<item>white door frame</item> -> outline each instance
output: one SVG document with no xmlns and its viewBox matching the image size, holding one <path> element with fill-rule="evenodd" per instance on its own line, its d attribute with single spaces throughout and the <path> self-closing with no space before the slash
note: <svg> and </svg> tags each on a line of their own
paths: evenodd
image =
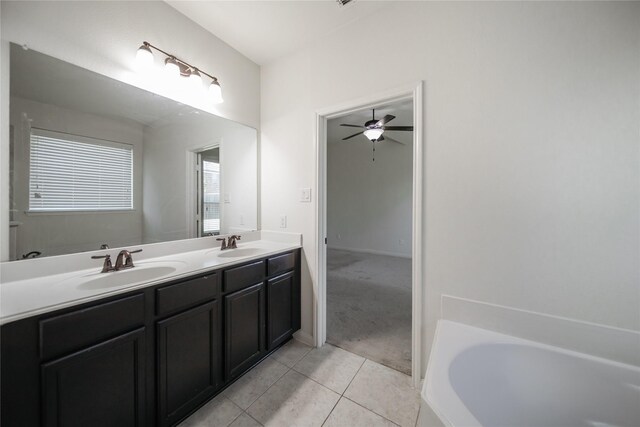
<svg viewBox="0 0 640 427">
<path fill-rule="evenodd" d="M 200 147 L 194 149 L 190 149 L 185 152 L 186 156 L 186 169 L 187 173 L 186 186 L 186 227 L 189 238 L 193 238 L 200 237 L 200 227 L 196 223 L 196 215 L 199 210 L 198 203 L 198 172 L 196 171 L 197 163 L 197 157 L 199 153 L 218 147 L 220 150 L 220 162 L 222 165 L 222 138 L 220 140 L 211 144 Z M 223 189 L 221 184 L 221 195 Z M 222 168 L 221 173 L 222 176 Z"/>
<path fill-rule="evenodd" d="M 419 388 L 421 377 L 422 296 L 422 255 L 423 239 L 422 235 L 423 213 L 423 145 L 422 100 L 423 82 L 419 82 L 372 95 L 340 105 L 316 111 L 316 192 L 318 199 L 315 225 L 317 246 L 316 251 L 316 261 L 317 271 L 315 276 L 316 290 L 314 294 L 314 343 L 318 348 L 326 342 L 326 248 L 325 239 L 327 235 L 326 195 L 327 151 L 327 120 L 357 111 L 408 99 L 413 99 L 413 118 L 414 122 L 413 143 L 413 178 L 412 263 L 412 380 L 415 388 Z"/>
</svg>

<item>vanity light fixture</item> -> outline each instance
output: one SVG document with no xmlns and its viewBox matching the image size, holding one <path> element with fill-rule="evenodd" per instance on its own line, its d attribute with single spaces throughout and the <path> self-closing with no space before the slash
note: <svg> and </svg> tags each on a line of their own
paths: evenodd
<svg viewBox="0 0 640 427">
<path fill-rule="evenodd" d="M 211 98 L 214 103 L 223 103 L 221 87 L 217 77 L 213 76 L 165 51 L 145 41 L 144 41 L 136 53 L 136 61 L 140 66 L 147 67 L 153 64 L 153 54 L 152 49 L 160 52 L 166 56 L 165 63 L 165 71 L 172 76 L 181 76 L 189 79 L 193 86 L 198 87 L 202 85 L 202 74 L 207 76 L 213 80 L 209 86 L 209 91 Z"/>
</svg>

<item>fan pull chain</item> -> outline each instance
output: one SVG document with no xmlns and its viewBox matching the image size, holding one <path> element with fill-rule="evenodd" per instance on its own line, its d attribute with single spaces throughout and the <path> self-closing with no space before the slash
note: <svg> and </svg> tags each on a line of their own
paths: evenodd
<svg viewBox="0 0 640 427">
<path fill-rule="evenodd" d="M 375 162 L 375 141 L 376 140 L 372 141 L 373 153 L 373 162 Z"/>
</svg>

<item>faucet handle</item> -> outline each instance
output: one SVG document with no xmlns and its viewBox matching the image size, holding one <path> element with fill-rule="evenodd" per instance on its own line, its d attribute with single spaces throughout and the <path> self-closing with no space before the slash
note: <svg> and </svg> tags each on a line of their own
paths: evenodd
<svg viewBox="0 0 640 427">
<path fill-rule="evenodd" d="M 221 250 L 223 250 L 227 249 L 227 242 L 225 238 L 216 238 L 217 241 L 221 241 L 222 242 L 221 246 Z"/>
<path fill-rule="evenodd" d="M 104 259 L 103 267 L 101 273 L 105 273 L 109 272 L 114 271 L 111 260 L 111 256 L 108 254 L 104 255 L 100 255 L 102 256 L 94 255 L 96 256 L 91 256 L 92 259 Z"/>
<path fill-rule="evenodd" d="M 230 235 L 228 238 L 229 244 L 228 242 L 228 247 L 233 249 L 237 249 L 236 240 L 241 240 L 241 236 L 239 235 Z"/>
</svg>

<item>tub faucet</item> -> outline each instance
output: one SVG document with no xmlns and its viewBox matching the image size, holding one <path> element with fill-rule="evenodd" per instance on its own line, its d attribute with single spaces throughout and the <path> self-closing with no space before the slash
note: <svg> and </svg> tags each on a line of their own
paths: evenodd
<svg viewBox="0 0 640 427">
<path fill-rule="evenodd" d="M 134 251 L 121 250 L 117 257 L 116 262 L 114 269 L 115 271 L 119 271 L 119 270 L 132 268 L 134 267 L 133 260 L 131 254 L 136 253 L 142 252 L 142 248 Z"/>
</svg>

